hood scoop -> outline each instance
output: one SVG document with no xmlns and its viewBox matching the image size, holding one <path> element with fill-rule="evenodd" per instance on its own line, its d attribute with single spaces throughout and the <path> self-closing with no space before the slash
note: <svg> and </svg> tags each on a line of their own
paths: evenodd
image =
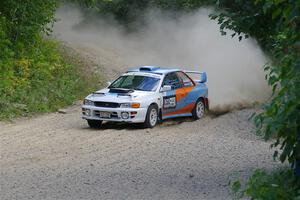
<svg viewBox="0 0 300 200">
<path fill-rule="evenodd" d="M 118 95 L 122 95 L 126 96 L 130 94 L 127 93 L 131 93 L 135 91 L 132 89 L 127 89 L 115 88 L 111 88 L 109 91 L 109 93 L 117 93 Z"/>
<path fill-rule="evenodd" d="M 97 97 L 105 96 L 105 93 L 99 92 L 94 92 L 92 95 L 92 96 Z"/>
</svg>

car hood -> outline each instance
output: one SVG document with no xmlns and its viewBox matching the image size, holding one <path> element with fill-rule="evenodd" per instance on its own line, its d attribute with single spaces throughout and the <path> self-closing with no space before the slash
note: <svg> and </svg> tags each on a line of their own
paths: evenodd
<svg viewBox="0 0 300 200">
<path fill-rule="evenodd" d="M 106 88 L 101 90 L 100 90 L 93 93 L 88 96 L 87 95 L 87 99 L 94 101 L 114 102 L 120 103 L 141 100 L 149 96 L 152 96 L 154 92 L 144 91 L 133 90 L 128 92 L 122 92 L 110 91 L 110 89 Z"/>
</svg>

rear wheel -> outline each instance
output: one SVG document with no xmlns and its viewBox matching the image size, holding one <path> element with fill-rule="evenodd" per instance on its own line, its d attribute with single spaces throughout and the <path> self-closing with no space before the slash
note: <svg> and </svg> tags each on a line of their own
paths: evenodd
<svg viewBox="0 0 300 200">
<path fill-rule="evenodd" d="M 100 120 L 87 120 L 88 125 L 92 128 L 96 128 L 94 129 L 99 128 L 100 128 L 102 123 L 102 121 Z"/>
<path fill-rule="evenodd" d="M 204 102 L 201 98 L 199 99 L 198 99 L 192 112 L 192 115 L 194 119 L 199 119 L 203 117 L 205 113 L 205 107 Z"/>
<path fill-rule="evenodd" d="M 150 105 L 147 111 L 146 119 L 144 123 L 144 127 L 149 128 L 153 128 L 158 122 L 158 109 L 156 105 Z"/>
</svg>

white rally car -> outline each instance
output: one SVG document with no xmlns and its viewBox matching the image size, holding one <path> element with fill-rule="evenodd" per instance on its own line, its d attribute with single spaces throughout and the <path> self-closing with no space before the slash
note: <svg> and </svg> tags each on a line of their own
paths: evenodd
<svg viewBox="0 0 300 200">
<path fill-rule="evenodd" d="M 189 71 L 184 71 L 177 69 L 163 68 L 151 66 L 144 66 L 135 69 L 129 70 L 105 88 L 89 95 L 85 99 L 82 108 L 82 118 L 87 120 L 90 127 L 95 128 L 99 128 L 103 121 L 110 121 L 134 123 L 143 123 L 145 127 L 151 128 L 155 126 L 159 120 L 163 120 L 169 118 L 191 116 L 196 119 L 201 118 L 209 107 L 208 100 L 208 90 L 205 83 L 207 78 L 205 72 Z M 188 74 L 190 73 L 199 74 L 199 80 L 194 80 Z"/>
</svg>

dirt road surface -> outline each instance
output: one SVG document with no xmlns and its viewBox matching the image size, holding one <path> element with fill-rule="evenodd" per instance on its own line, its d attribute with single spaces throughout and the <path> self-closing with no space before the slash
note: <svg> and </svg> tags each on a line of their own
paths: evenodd
<svg viewBox="0 0 300 200">
<path fill-rule="evenodd" d="M 0 123 L 1 178 L 0 182 L 1 186 L 0 200 L 23 199 L 117 199 L 212 199 L 232 199 L 228 185 L 231 175 L 239 173 L 242 179 L 248 178 L 254 168 L 270 169 L 277 165 L 272 159 L 272 151 L 267 143 L 255 136 L 253 125 L 247 120 L 254 110 L 250 109 L 236 111 L 214 118 L 207 116 L 200 120 L 182 119 L 166 121 L 162 124 L 152 129 L 144 129 L 134 125 L 107 123 L 99 130 L 93 130 L 88 127 L 85 121 L 80 118 L 80 105 L 75 105 L 66 109 L 66 114 L 55 113 L 42 115 L 27 119 L 20 119 L 12 123 Z M 113 77 L 121 70 L 111 65 L 108 57 L 93 56 L 110 66 L 103 70 L 109 77 Z M 81 45 L 77 50 L 90 56 L 97 53 L 94 49 L 90 52 Z M 95 68 L 99 67 L 96 63 Z"/>
<path fill-rule="evenodd" d="M 172 121 L 168 121 L 153 129 L 142 129 L 137 126 L 118 124 L 105 124 L 101 130 L 91 130 L 84 121 L 80 119 L 78 105 L 67 109 L 67 114 L 53 113 L 30 119 L 24 119 L 12 124 L 2 123 L 0 127 L 1 153 L 1 190 L 0 199 L 142 199 L 230 199 L 228 182 L 231 175 L 237 172 L 244 178 L 249 176 L 251 170 L 258 167 L 269 169 L 276 165 L 272 160 L 272 153 L 269 148 L 269 144 L 258 139 L 253 133 L 253 127 L 247 120 L 252 110 L 237 111 L 213 119 L 209 117 L 196 121 L 188 119 Z"/>
</svg>

